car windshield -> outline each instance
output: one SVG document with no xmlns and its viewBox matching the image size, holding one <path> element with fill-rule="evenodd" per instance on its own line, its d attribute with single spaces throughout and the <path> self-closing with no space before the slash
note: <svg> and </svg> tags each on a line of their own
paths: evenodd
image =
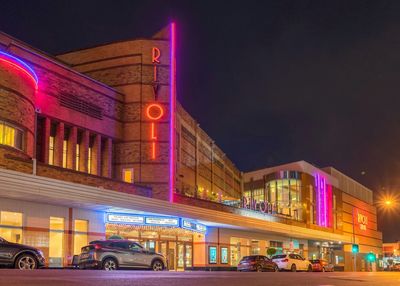
<svg viewBox="0 0 400 286">
<path fill-rule="evenodd" d="M 286 257 L 285 253 L 284 255 L 276 255 L 271 258 L 273 259 L 279 259 L 286 258 Z"/>
<path fill-rule="evenodd" d="M 1 236 L 0 239 L 1 244 L 2 243 L 6 242 Z"/>
<path fill-rule="evenodd" d="M 320 263 L 320 260 L 310 260 L 310 262 L 314 264 L 319 263 Z"/>
</svg>

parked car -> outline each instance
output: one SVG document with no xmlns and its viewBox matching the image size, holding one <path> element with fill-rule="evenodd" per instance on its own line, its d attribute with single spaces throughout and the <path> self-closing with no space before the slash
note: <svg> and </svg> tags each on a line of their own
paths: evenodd
<svg viewBox="0 0 400 286">
<path fill-rule="evenodd" d="M 128 240 L 121 240 L 108 240 L 94 241 L 81 249 L 81 253 L 79 259 L 79 269 L 85 269 L 92 268 L 97 269 L 101 269 L 109 271 L 117 270 L 121 268 L 132 268 L 151 269 L 155 271 L 160 271 L 165 269 L 167 265 L 166 258 L 161 254 L 149 251 L 145 249 L 138 243 Z"/>
<path fill-rule="evenodd" d="M 391 271 L 400 271 L 400 263 L 396 263 L 391 267 Z"/>
<path fill-rule="evenodd" d="M 312 265 L 309 260 L 308 260 L 297 254 L 279 254 L 281 255 L 276 255 L 272 257 L 272 261 L 276 263 L 278 266 L 280 270 L 289 270 L 293 272 L 300 271 L 307 271 L 311 272 L 312 270 Z"/>
<path fill-rule="evenodd" d="M 41 268 L 45 266 L 45 259 L 42 251 L 32 247 L 20 244 L 9 242 L 4 239 L 0 237 L 0 266 L 19 269 L 22 270 L 31 270 Z"/>
<path fill-rule="evenodd" d="M 310 260 L 310 261 L 312 265 L 312 270 L 316 272 L 333 272 L 334 270 L 334 265 L 329 263 L 328 261 L 321 259 L 313 259 L 315 260 Z"/>
<path fill-rule="evenodd" d="M 253 255 L 251 256 L 246 256 L 242 258 L 238 265 L 237 270 L 240 271 L 258 271 L 256 272 L 271 271 L 277 272 L 280 270 L 279 269 L 278 265 L 267 257 L 262 255 Z"/>
</svg>

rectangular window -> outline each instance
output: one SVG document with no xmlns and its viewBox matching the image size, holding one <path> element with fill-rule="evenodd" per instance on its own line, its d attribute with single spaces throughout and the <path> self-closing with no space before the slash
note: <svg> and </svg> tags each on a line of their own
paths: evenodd
<svg viewBox="0 0 400 286">
<path fill-rule="evenodd" d="M 133 183 L 134 181 L 134 173 L 133 168 L 129 168 L 127 169 L 123 169 L 123 181 L 127 183 Z"/>
<path fill-rule="evenodd" d="M 87 165 L 88 173 L 91 174 L 92 172 L 92 147 L 89 147 L 88 150 L 88 163 L 87 161 L 88 167 Z"/>
<path fill-rule="evenodd" d="M 63 140 L 63 145 L 62 160 L 62 164 L 63 168 L 67 168 L 67 154 L 68 146 L 68 142 L 67 140 Z"/>
<path fill-rule="evenodd" d="M 49 155 L 48 164 L 50 165 L 54 165 L 54 152 L 55 138 L 54 136 L 50 136 L 49 139 L 49 151 L 48 149 Z"/>
<path fill-rule="evenodd" d="M 80 144 L 76 144 L 76 151 L 75 166 L 75 170 L 78 171 L 79 171 L 80 159 Z"/>
<path fill-rule="evenodd" d="M 86 220 L 75 220 L 74 225 L 74 255 L 78 255 L 81 253 L 81 249 L 82 247 L 87 245 L 88 243 L 88 221 Z"/>
<path fill-rule="evenodd" d="M 19 243 L 23 242 L 22 241 L 22 213 L 13 212 L 1 211 L 0 214 L 0 237 L 1 237 L 10 242 Z"/>
<path fill-rule="evenodd" d="M 22 131 L 4 122 L 0 121 L 0 144 L 6 145 L 22 150 L 23 135 Z"/>
<path fill-rule="evenodd" d="M 56 267 L 62 267 L 63 265 L 64 242 L 64 218 L 54 217 L 50 217 L 50 221 L 49 244 L 49 266 Z"/>
</svg>

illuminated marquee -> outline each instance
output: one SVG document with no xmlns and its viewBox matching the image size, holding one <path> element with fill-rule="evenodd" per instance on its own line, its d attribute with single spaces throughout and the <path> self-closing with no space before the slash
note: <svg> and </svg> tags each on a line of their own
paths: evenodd
<svg viewBox="0 0 400 286">
<path fill-rule="evenodd" d="M 34 85 L 36 91 L 38 88 L 38 78 L 36 74 L 32 68 L 23 61 L 12 55 L 4 52 L 0 51 L 0 62 L 6 63 L 7 64 L 11 66 L 17 70 L 23 73 L 31 80 Z"/>
<path fill-rule="evenodd" d="M 110 213 L 106 213 L 106 222 L 109 223 L 121 224 L 138 225 L 162 226 L 169 227 L 178 227 L 190 230 L 201 233 L 206 233 L 207 229 L 205 225 L 189 220 L 182 218 L 163 216 L 152 216 L 133 214 L 126 214 Z"/>
</svg>

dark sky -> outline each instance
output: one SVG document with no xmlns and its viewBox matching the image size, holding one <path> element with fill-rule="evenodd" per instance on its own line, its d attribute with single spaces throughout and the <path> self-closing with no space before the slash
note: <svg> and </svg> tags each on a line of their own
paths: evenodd
<svg viewBox="0 0 400 286">
<path fill-rule="evenodd" d="M 178 26 L 178 99 L 241 170 L 247 171 L 302 159 L 319 166 L 333 166 L 378 192 L 385 191 L 399 193 L 400 183 L 400 1 L 338 1 L 249 1 L 120 1 L 72 1 L 7 1 L 1 0 L 0 29 L 46 52 L 53 54 L 113 41 L 141 37 L 149 37 L 174 18 Z M 400 239 L 400 231 L 392 226 L 400 221 L 400 206 L 395 213 L 380 216 L 385 241 Z"/>
</svg>

